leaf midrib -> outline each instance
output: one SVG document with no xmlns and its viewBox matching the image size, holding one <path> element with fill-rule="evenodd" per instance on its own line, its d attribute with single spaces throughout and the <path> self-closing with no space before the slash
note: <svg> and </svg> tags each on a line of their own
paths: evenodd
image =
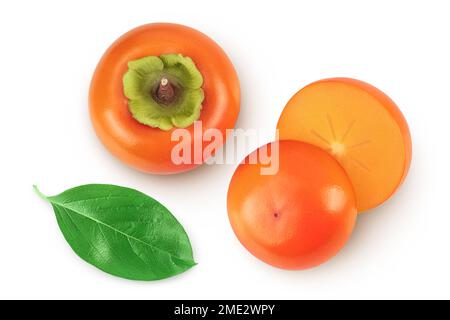
<svg viewBox="0 0 450 320">
<path fill-rule="evenodd" d="M 56 205 L 60 206 L 73 212 L 81 216 L 93 221 L 98 224 L 106 227 L 122 235 L 128 239 L 132 239 L 136 241 L 159 251 L 167 254 L 172 257 L 189 263 L 193 263 L 193 261 L 190 261 L 175 255 L 167 251 L 153 245 L 142 240 L 131 235 L 129 235 L 120 230 L 113 227 L 99 220 L 84 214 L 83 213 L 71 208 L 67 207 L 60 203 L 50 198 L 48 200 L 52 203 Z M 95 199 L 90 199 L 93 200 Z"/>
</svg>

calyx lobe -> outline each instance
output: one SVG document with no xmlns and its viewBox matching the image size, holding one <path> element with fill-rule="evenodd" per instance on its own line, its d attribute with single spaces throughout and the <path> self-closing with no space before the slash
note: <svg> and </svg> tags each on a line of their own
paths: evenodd
<svg viewBox="0 0 450 320">
<path fill-rule="evenodd" d="M 191 58 L 176 54 L 169 54 L 158 56 L 149 56 L 128 62 L 128 69 L 123 78 L 124 95 L 128 98 L 128 107 L 133 117 L 139 122 L 145 125 L 163 130 L 169 130 L 175 127 L 184 128 L 189 126 L 200 117 L 204 95 L 202 87 L 204 79 Z"/>
</svg>

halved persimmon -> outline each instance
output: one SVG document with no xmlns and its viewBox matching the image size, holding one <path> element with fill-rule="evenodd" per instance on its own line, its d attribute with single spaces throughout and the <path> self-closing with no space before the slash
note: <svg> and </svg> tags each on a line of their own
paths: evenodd
<svg viewBox="0 0 450 320">
<path fill-rule="evenodd" d="M 172 141 L 172 133 L 176 128 L 186 128 L 191 139 L 188 143 L 192 150 L 199 145 L 201 150 L 207 145 L 203 140 L 203 133 L 210 129 L 218 129 L 226 139 L 225 130 L 233 128 L 239 112 L 240 104 L 240 91 L 238 77 L 231 62 L 223 50 L 212 40 L 201 32 L 185 26 L 167 23 L 156 23 L 142 26 L 130 31 L 118 39 L 106 52 L 99 63 L 94 74 L 91 85 L 89 99 L 91 117 L 96 133 L 108 150 L 128 165 L 146 172 L 163 174 L 176 173 L 192 169 L 207 159 L 196 159 L 193 150 L 187 162 L 179 163 L 173 161 L 171 152 L 180 141 Z M 201 131 L 194 134 L 194 121 L 201 121 Z M 219 147 L 216 140 L 215 147 Z"/>
<path fill-rule="evenodd" d="M 374 87 L 359 80 L 344 78 L 334 78 L 319 81 L 308 85 L 293 96 L 284 109 L 278 122 L 279 138 L 299 140 L 318 146 L 332 154 L 344 167 L 354 186 L 357 199 L 358 208 L 360 212 L 376 207 L 389 198 L 397 189 L 405 178 L 410 165 L 412 148 L 410 134 L 406 120 L 397 106 L 386 94 Z"/>
</svg>

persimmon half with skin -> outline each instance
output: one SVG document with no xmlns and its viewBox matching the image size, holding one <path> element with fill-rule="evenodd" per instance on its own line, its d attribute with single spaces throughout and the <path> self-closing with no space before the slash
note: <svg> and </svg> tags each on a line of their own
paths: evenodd
<svg viewBox="0 0 450 320">
<path fill-rule="evenodd" d="M 302 89 L 291 98 L 282 112 L 277 126 L 280 139 L 290 139 L 308 142 L 325 150 L 334 156 L 344 168 L 352 181 L 356 194 L 358 210 L 363 212 L 381 204 L 394 194 L 405 178 L 408 172 L 411 160 L 412 148 L 411 138 L 407 122 L 397 106 L 386 94 L 369 84 L 358 80 L 346 78 L 333 78 L 315 82 Z"/>
<path fill-rule="evenodd" d="M 225 131 L 234 127 L 240 108 L 240 90 L 238 77 L 231 62 L 223 50 L 211 39 L 199 31 L 182 25 L 166 23 L 156 23 L 142 26 L 128 32 L 113 43 L 100 60 L 92 79 L 89 97 L 90 113 L 93 125 L 98 136 L 109 151 L 125 163 L 144 172 L 160 174 L 171 174 L 189 170 L 206 161 L 202 152 L 200 161 L 196 160 L 193 147 L 200 145 L 202 149 L 208 145 L 202 141 L 203 133 L 209 129 L 219 129 L 225 139 Z M 171 153 L 173 149 L 180 141 L 171 141 L 173 131 L 181 128 L 186 129 L 190 135 L 191 160 L 180 163 L 173 161 Z M 200 121 L 202 130 L 194 135 L 194 121 Z"/>
<path fill-rule="evenodd" d="M 355 225 L 357 213 L 354 191 L 348 176 L 338 162 L 326 152 L 315 146 L 301 142 L 284 140 L 277 142 L 270 146 L 272 161 L 275 161 L 274 150 L 278 148 L 279 170 L 270 176 L 261 174 L 266 162 L 260 161 L 252 164 L 251 157 L 261 159 L 257 154 L 268 146 L 263 146 L 245 159 L 236 170 L 230 183 L 227 199 L 228 213 L 231 225 L 240 242 L 256 257 L 273 266 L 285 269 L 298 270 L 315 267 L 330 259 L 342 248 L 349 238 Z"/>
</svg>

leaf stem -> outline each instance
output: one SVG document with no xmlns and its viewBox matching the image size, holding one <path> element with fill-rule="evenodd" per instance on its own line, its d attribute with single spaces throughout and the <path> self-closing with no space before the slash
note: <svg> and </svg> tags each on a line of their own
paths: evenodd
<svg viewBox="0 0 450 320">
<path fill-rule="evenodd" d="M 33 188 L 36 194 L 41 198 L 47 201 L 48 201 L 47 195 L 46 197 L 39 189 L 36 185 L 33 185 Z"/>
<path fill-rule="evenodd" d="M 157 101 L 163 105 L 165 106 L 169 106 L 175 100 L 177 95 L 174 87 L 170 81 L 167 77 L 162 77 L 158 86 L 156 90 L 155 96 Z"/>
</svg>

